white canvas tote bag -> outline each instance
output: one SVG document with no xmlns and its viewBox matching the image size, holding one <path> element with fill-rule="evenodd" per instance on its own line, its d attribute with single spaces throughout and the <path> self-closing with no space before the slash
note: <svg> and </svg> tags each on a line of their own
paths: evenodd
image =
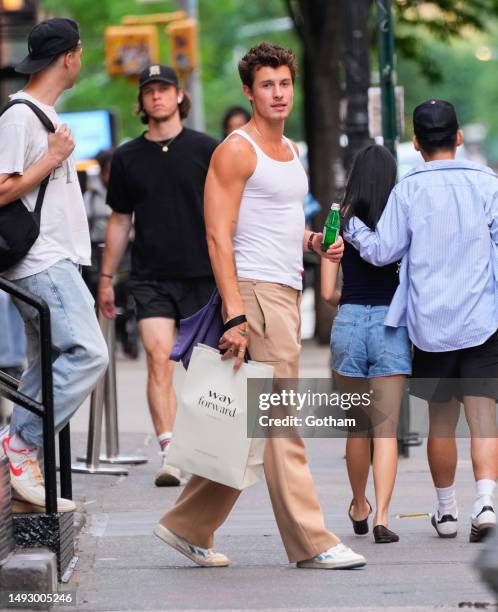
<svg viewBox="0 0 498 612">
<path fill-rule="evenodd" d="M 263 379 L 261 385 L 271 386 L 273 367 L 268 365 L 251 361 L 242 365 L 238 372 L 233 370 L 234 360 L 222 361 L 218 350 L 199 344 L 194 348 L 182 390 L 180 394 L 172 441 L 169 447 L 167 460 L 169 464 L 216 482 L 241 490 L 257 482 L 263 475 L 263 456 L 265 439 L 251 439 L 252 425 L 248 429 L 247 408 L 247 378 Z M 253 421 L 257 416 L 255 409 L 250 414 Z"/>
</svg>

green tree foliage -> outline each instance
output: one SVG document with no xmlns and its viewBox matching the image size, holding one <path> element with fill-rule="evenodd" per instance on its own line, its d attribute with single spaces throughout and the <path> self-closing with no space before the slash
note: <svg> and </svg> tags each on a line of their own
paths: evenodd
<svg viewBox="0 0 498 612">
<path fill-rule="evenodd" d="M 455 42 L 449 46 L 440 42 L 427 41 L 426 49 L 440 68 L 441 78 L 435 82 L 422 78 L 420 65 L 413 61 L 400 56 L 398 63 L 398 81 L 405 87 L 405 104 L 408 116 L 418 103 L 430 97 L 448 99 L 455 105 L 462 125 L 470 123 L 481 123 L 486 127 L 488 134 L 486 141 L 488 158 L 493 162 L 498 161 L 498 114 L 496 110 L 498 99 L 498 81 L 496 77 L 498 68 L 498 57 L 496 53 L 498 46 L 498 29 L 491 34 L 474 36 L 469 39 Z M 479 61 L 475 54 L 481 45 L 495 50 L 495 59 L 491 61 Z M 406 136 L 411 136 L 410 130 Z"/>
<path fill-rule="evenodd" d="M 462 125 L 470 123 L 482 123 L 489 132 L 486 141 L 488 158 L 493 162 L 498 161 L 498 116 L 495 111 L 498 100 L 498 81 L 496 77 L 498 65 L 498 0 L 436 0 L 425 2 L 413 0 L 394 0 L 396 16 L 396 37 L 398 82 L 405 87 L 405 106 L 409 114 L 420 101 L 432 96 L 450 100 L 455 104 Z M 480 46 L 488 46 L 494 54 L 491 61 L 484 62 L 477 59 L 476 52 Z"/>
<path fill-rule="evenodd" d="M 498 0 L 393 0 L 393 4 L 396 15 L 396 45 L 399 53 L 404 57 L 412 60 L 419 65 L 424 76 L 432 82 L 440 81 L 443 76 L 443 69 L 441 64 L 435 59 L 430 46 L 424 43 L 428 40 L 438 41 L 447 45 L 462 37 L 468 36 L 487 29 L 492 18 L 498 16 Z"/>
</svg>

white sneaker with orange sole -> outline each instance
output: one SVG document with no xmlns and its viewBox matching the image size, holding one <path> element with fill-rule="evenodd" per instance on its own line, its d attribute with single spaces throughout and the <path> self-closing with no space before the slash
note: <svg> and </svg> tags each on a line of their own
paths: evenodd
<svg viewBox="0 0 498 612">
<path fill-rule="evenodd" d="M 19 512 L 45 512 L 45 491 L 44 482 L 37 457 L 37 449 L 32 449 L 14 450 L 10 447 L 11 435 L 2 440 L 2 450 L 9 460 L 11 483 L 13 490 L 13 510 Z M 58 512 L 65 512 L 74 511 L 76 507 L 75 503 L 71 500 L 61 498 L 57 498 L 57 508 Z"/>
</svg>

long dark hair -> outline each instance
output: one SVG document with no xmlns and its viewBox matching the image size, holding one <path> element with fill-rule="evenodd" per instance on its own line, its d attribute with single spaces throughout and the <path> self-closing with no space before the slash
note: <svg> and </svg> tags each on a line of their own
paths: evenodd
<svg viewBox="0 0 498 612">
<path fill-rule="evenodd" d="M 355 216 L 362 220 L 370 229 L 374 230 L 381 216 L 387 202 L 390 193 L 396 183 L 397 167 L 396 160 L 386 147 L 378 145 L 368 145 L 359 151 L 355 156 L 349 176 L 341 209 L 344 227 L 346 227 L 350 219 Z"/>
</svg>

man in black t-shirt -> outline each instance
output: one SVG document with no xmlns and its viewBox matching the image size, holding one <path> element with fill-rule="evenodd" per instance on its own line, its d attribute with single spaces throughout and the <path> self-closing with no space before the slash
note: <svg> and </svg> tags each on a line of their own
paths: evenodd
<svg viewBox="0 0 498 612">
<path fill-rule="evenodd" d="M 189 316 L 206 304 L 215 286 L 206 243 L 203 209 L 204 184 L 211 157 L 218 141 L 206 135 L 183 127 L 181 122 L 188 114 L 190 101 L 185 92 L 179 88 L 177 75 L 171 67 L 154 64 L 141 73 L 139 80 L 139 115 L 148 128 L 141 136 L 122 145 L 115 152 L 112 161 L 107 200 L 113 211 L 109 220 L 99 288 L 99 306 L 107 318 L 116 317 L 112 279 L 127 245 L 133 216 L 135 236 L 132 252 L 131 291 L 136 304 L 140 333 L 147 355 L 148 378 L 147 394 L 151 415 L 163 456 L 163 463 L 155 479 L 156 486 L 174 486 L 184 483 L 181 471 L 167 464 L 167 449 L 170 442 L 176 410 L 176 401 L 172 383 L 174 365 L 169 359 L 174 340 L 175 326 L 181 318 Z"/>
</svg>

